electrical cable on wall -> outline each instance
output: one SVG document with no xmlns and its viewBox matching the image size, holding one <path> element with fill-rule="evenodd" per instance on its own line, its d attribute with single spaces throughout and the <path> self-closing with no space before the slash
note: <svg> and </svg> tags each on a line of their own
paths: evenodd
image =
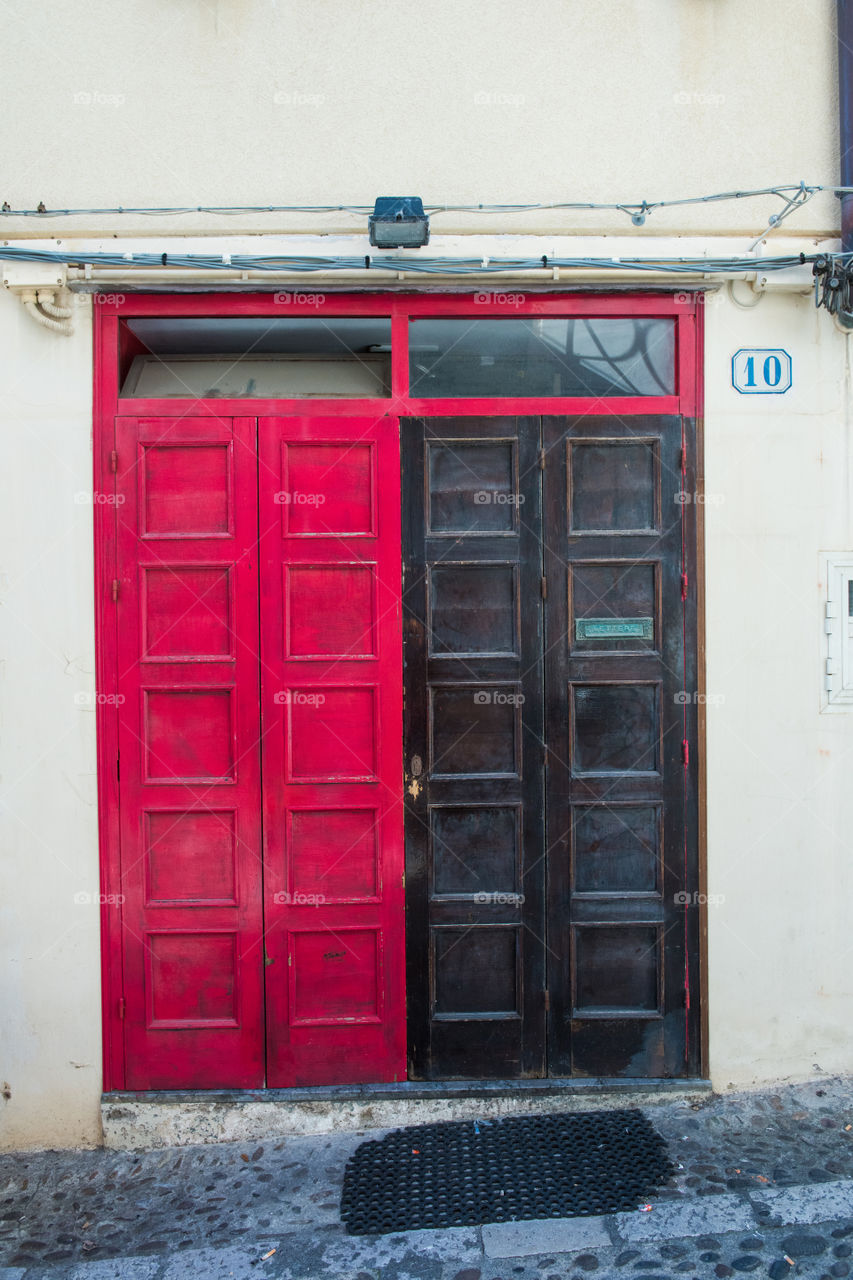
<svg viewBox="0 0 853 1280">
<path fill-rule="evenodd" d="M 379 255 L 363 256 L 237 255 L 75 252 L 0 246 L 0 260 L 80 267 L 129 269 L 169 267 L 178 270 L 309 273 L 313 272 L 374 270 L 413 274 L 487 278 L 491 275 L 554 269 L 597 271 L 604 275 L 612 271 L 681 275 L 740 274 L 780 271 L 824 259 L 826 255 L 751 256 L 764 237 L 820 192 L 831 190 L 838 195 L 853 193 L 853 188 L 838 189 L 800 183 L 668 200 L 629 202 L 561 202 L 524 204 L 428 205 L 429 214 L 454 213 L 508 214 L 551 210 L 624 212 L 636 226 L 644 223 L 648 215 L 660 209 L 773 196 L 783 201 L 781 210 L 769 217 L 766 228 L 749 246 L 746 256 L 711 258 L 667 258 L 613 257 L 465 258 Z M 48 210 L 41 201 L 36 209 L 13 210 L 4 202 L 0 216 L 38 219 L 86 215 L 133 215 L 163 217 L 202 213 L 227 216 L 272 213 L 326 213 L 371 214 L 371 206 L 343 205 L 305 205 L 77 208 Z"/>
<path fill-rule="evenodd" d="M 747 273 L 780 271 L 825 259 L 828 255 L 802 253 L 777 256 L 712 258 L 708 257 L 663 259 L 577 257 L 495 258 L 481 259 L 402 257 L 392 255 L 307 257 L 294 256 L 226 255 L 170 254 L 168 258 L 168 267 L 217 271 L 280 271 L 295 272 L 385 270 L 396 272 L 484 277 L 496 273 L 559 269 L 611 270 L 681 274 Z M 164 265 L 162 253 L 86 253 L 6 247 L 0 247 L 0 260 L 57 264 L 82 267 L 159 268 Z M 834 262 L 853 257 L 853 253 L 846 255 L 832 255 Z"/>
<path fill-rule="evenodd" d="M 48 250 L 6 245 L 0 248 L 0 260 L 126 271 L 132 276 L 133 269 L 164 268 L 218 272 L 294 273 L 371 271 L 430 276 L 486 278 L 542 270 L 582 270 L 600 273 L 629 272 L 678 276 L 747 275 L 778 272 L 809 263 L 814 266 L 816 303 L 835 313 L 847 311 L 853 299 L 853 254 L 812 254 L 752 256 L 764 237 L 820 192 L 830 191 L 839 196 L 853 193 L 853 188 L 836 188 L 800 183 L 668 200 L 611 203 L 601 202 L 563 202 L 523 204 L 427 205 L 430 214 L 453 213 L 508 214 L 551 210 L 624 212 L 635 225 L 642 225 L 649 214 L 662 209 L 772 196 L 782 200 L 782 209 L 769 217 L 765 230 L 749 245 L 745 255 L 713 258 L 571 257 L 470 258 L 385 255 L 329 256 L 128 252 L 124 253 Z M 62 209 L 50 210 L 41 202 L 36 209 L 13 210 L 4 202 L 0 216 L 42 219 L 83 215 L 134 215 L 164 217 L 202 213 L 227 216 L 272 213 L 344 213 L 369 216 L 372 207 L 352 205 L 296 205 Z"/>
<path fill-rule="evenodd" d="M 814 294 L 815 304 L 818 308 L 823 307 L 832 315 L 850 317 L 853 313 L 853 254 L 818 254 L 813 260 Z"/>
<path fill-rule="evenodd" d="M 424 206 L 431 216 L 446 213 L 508 214 L 545 211 L 601 211 L 622 212 L 629 216 L 635 225 L 642 225 L 649 214 L 661 209 L 770 196 L 775 196 L 783 201 L 783 211 L 770 219 L 770 227 L 775 227 L 795 208 L 801 207 L 816 194 L 826 191 L 839 195 L 853 193 L 853 189 L 801 182 L 750 190 L 721 192 L 695 197 L 633 202 L 550 202 L 507 204 L 434 204 Z M 230 217 L 250 214 L 285 213 L 346 213 L 359 216 L 371 215 L 374 207 L 347 204 L 224 206 L 103 207 L 48 209 L 42 201 L 35 209 L 13 209 L 4 201 L 0 216 L 45 219 L 60 217 L 106 215 L 173 216 L 199 213 Z"/>
</svg>

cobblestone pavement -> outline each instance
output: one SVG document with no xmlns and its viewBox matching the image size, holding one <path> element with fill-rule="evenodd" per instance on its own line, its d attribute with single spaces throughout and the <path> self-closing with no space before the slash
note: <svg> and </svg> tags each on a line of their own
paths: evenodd
<svg viewBox="0 0 853 1280">
<path fill-rule="evenodd" d="M 684 1276 L 721 1280 L 741 1274 L 819 1278 L 853 1276 L 853 1079 L 817 1081 L 768 1093 L 731 1094 L 698 1104 L 664 1103 L 646 1112 L 667 1143 L 678 1172 L 645 1212 L 366 1237 L 347 1237 L 337 1211 L 345 1161 L 360 1141 L 377 1134 L 345 1133 L 251 1145 L 226 1144 L 139 1152 L 18 1153 L 0 1156 L 0 1280 L 244 1280 L 534 1280 L 588 1280 L 592 1275 L 674 1280 Z"/>
</svg>

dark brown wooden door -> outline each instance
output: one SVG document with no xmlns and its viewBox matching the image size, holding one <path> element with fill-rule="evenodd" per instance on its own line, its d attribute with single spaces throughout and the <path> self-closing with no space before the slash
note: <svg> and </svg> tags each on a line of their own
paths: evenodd
<svg viewBox="0 0 853 1280">
<path fill-rule="evenodd" d="M 411 1077 L 418 1078 L 537 1076 L 544 1072 L 544 815 L 542 733 L 542 651 L 539 419 L 467 418 L 403 422 L 404 642 L 408 978 Z"/>
<path fill-rule="evenodd" d="M 697 1072 L 698 1034 L 689 1035 L 689 952 L 696 952 L 694 890 L 696 883 L 696 821 L 690 750 L 695 714 L 695 640 L 694 503 L 689 503 L 692 433 L 679 417 L 543 418 L 545 572 L 547 577 L 545 686 L 549 978 L 550 989 L 549 1070 L 552 1075 L 666 1077 Z"/>
<path fill-rule="evenodd" d="M 695 722 L 694 511 L 682 496 L 690 490 L 692 427 L 676 417 L 586 417 L 580 418 L 479 418 L 403 422 L 404 633 L 409 1069 L 413 1078 L 560 1076 L 666 1077 L 698 1072 L 698 1006 L 688 997 L 697 975 L 695 764 L 688 755 Z"/>
</svg>

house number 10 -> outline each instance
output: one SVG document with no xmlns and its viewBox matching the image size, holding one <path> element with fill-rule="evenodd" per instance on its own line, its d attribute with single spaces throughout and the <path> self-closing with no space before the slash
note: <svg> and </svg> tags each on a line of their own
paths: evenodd
<svg viewBox="0 0 853 1280">
<path fill-rule="evenodd" d="M 792 386 L 792 357 L 783 349 L 739 349 L 732 358 L 732 386 L 742 394 L 783 394 Z"/>
</svg>

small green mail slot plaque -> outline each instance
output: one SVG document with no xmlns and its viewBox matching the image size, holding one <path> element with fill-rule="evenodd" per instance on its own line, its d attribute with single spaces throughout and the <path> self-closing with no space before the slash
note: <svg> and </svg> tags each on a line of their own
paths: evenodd
<svg viewBox="0 0 853 1280">
<path fill-rule="evenodd" d="M 576 620 L 576 639 L 634 638 L 653 639 L 653 619 L 649 617 L 638 617 L 636 618 L 585 618 Z"/>
</svg>

